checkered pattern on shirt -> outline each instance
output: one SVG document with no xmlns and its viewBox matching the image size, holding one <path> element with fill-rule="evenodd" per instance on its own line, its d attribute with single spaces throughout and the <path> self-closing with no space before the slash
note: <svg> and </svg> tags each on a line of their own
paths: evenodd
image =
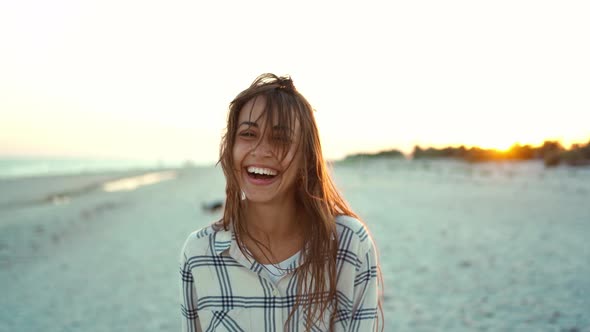
<svg viewBox="0 0 590 332">
<path fill-rule="evenodd" d="M 290 271 L 275 284 L 271 280 L 266 270 L 257 262 L 248 260 L 240 251 L 235 241 L 232 231 L 215 230 L 210 226 L 190 234 L 183 247 L 180 259 L 182 328 L 185 332 L 202 331 L 294 331 L 304 331 L 305 312 L 299 307 L 288 327 L 284 325 L 295 301 L 297 280 L 293 271 L 299 262 L 294 262 L 290 267 Z M 356 219 L 348 216 L 340 216 L 336 218 L 338 237 L 337 271 L 338 275 L 337 288 L 338 311 L 334 328 L 337 331 L 375 331 L 377 315 L 377 261 L 375 247 L 364 225 Z M 329 329 L 319 320 L 311 331 L 325 331 Z"/>
</svg>

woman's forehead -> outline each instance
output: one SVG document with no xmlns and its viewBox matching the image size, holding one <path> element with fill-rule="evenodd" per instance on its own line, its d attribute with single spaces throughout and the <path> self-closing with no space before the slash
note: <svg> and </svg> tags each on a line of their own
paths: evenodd
<svg viewBox="0 0 590 332">
<path fill-rule="evenodd" d="M 251 99 L 243 105 L 239 113 L 239 117 L 238 118 L 240 122 L 245 121 L 249 121 L 254 122 L 259 119 L 263 115 L 266 104 L 266 98 L 258 96 Z"/>
<path fill-rule="evenodd" d="M 255 124 L 258 126 L 265 126 L 267 118 L 266 120 L 267 115 L 265 110 L 267 102 L 265 96 L 256 96 L 243 105 L 239 112 L 238 121 L 238 125 L 246 124 L 250 125 Z M 280 127 L 284 129 L 289 128 L 293 124 L 295 128 L 299 128 L 299 122 L 296 116 L 293 119 L 293 123 L 284 123 L 280 124 L 279 121 L 278 110 L 274 107 L 271 111 L 272 113 L 273 127 Z"/>
</svg>

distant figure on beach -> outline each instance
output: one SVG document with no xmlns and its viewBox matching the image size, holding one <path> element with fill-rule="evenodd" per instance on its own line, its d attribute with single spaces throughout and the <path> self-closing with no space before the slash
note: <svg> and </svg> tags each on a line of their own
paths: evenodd
<svg viewBox="0 0 590 332">
<path fill-rule="evenodd" d="M 230 103 L 226 132 L 221 140 L 220 161 L 226 180 L 226 198 L 221 219 L 206 227 L 191 233 L 185 242 L 180 257 L 180 282 L 183 331 L 370 331 L 383 330 L 383 318 L 381 306 L 381 277 L 375 245 L 366 226 L 352 210 L 335 187 L 322 154 L 318 130 L 311 105 L 296 89 L 290 77 L 262 74 Z"/>
</svg>

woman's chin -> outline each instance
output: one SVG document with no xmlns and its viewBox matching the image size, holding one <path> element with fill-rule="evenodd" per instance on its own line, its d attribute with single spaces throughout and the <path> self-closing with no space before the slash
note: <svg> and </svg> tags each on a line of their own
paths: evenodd
<svg viewBox="0 0 590 332">
<path fill-rule="evenodd" d="M 246 195 L 246 201 L 250 203 L 260 204 L 271 203 L 275 197 L 275 195 L 271 195 L 262 193 L 250 193 L 246 192 L 245 197 Z"/>
<path fill-rule="evenodd" d="M 293 196 L 285 192 L 270 192 L 250 191 L 246 190 L 245 192 L 246 202 L 254 204 L 282 204 L 288 201 Z"/>
</svg>

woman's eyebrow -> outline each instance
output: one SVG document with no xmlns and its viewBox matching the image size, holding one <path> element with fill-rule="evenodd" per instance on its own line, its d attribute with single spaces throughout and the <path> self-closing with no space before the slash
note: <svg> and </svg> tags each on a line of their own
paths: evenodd
<svg viewBox="0 0 590 332">
<path fill-rule="evenodd" d="M 238 126 L 247 125 L 249 127 L 258 127 L 258 124 L 255 122 L 249 121 L 245 121 L 239 124 L 241 125 Z"/>
<path fill-rule="evenodd" d="M 291 136 L 295 135 L 295 133 L 289 126 L 285 126 L 275 125 L 277 126 L 273 126 L 272 130 L 274 134 Z"/>
<path fill-rule="evenodd" d="M 290 131 L 290 128 L 287 126 L 275 125 L 274 127 L 273 125 L 273 130 L 284 131 Z"/>
<path fill-rule="evenodd" d="M 290 127 L 286 126 L 276 125 L 272 127 L 272 131 L 275 132 L 280 132 L 285 133 L 292 134 Z M 251 127 L 259 128 L 259 126 L 256 122 L 248 121 L 243 121 L 243 122 L 239 124 L 239 127 L 246 125 L 248 128 Z"/>
</svg>

